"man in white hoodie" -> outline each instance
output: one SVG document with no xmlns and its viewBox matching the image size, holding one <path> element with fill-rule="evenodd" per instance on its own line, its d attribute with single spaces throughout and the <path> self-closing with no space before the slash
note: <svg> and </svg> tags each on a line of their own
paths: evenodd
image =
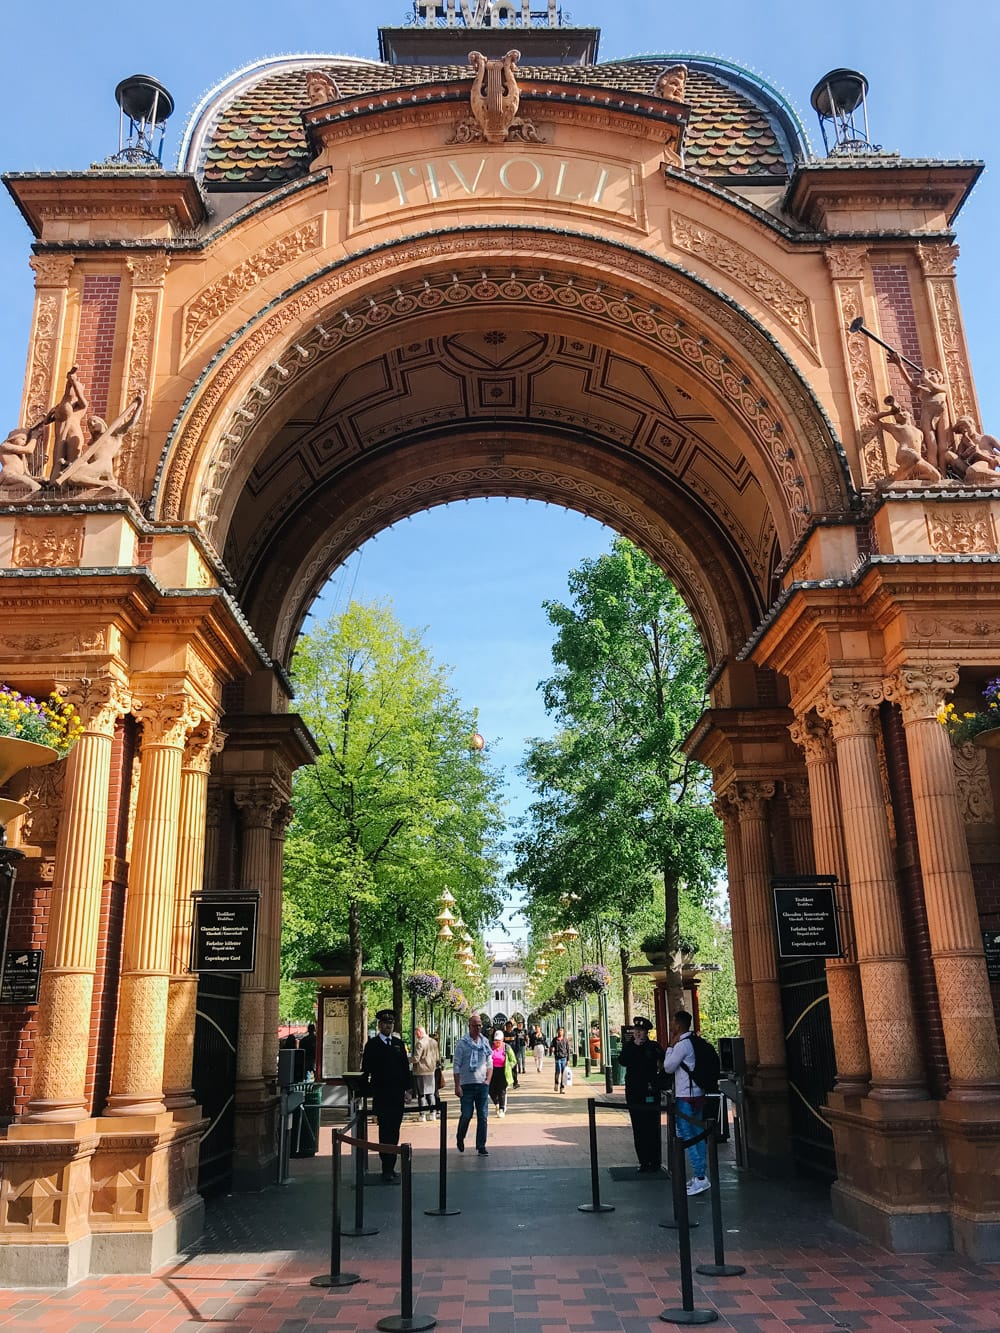
<svg viewBox="0 0 1000 1333">
<path fill-rule="evenodd" d="M 670 1043 L 664 1056 L 664 1070 L 674 1075 L 675 1106 L 678 1113 L 677 1134 L 683 1143 L 700 1132 L 699 1126 L 705 1102 L 705 1094 L 694 1079 L 695 1055 L 691 1039 L 691 1015 L 682 1009 L 674 1015 L 670 1033 Z M 685 1148 L 693 1174 L 686 1191 L 689 1196 L 694 1196 L 711 1189 L 706 1175 L 707 1152 L 705 1140 Z M 691 1124 L 679 1117 L 686 1117 L 695 1122 Z"/>
</svg>

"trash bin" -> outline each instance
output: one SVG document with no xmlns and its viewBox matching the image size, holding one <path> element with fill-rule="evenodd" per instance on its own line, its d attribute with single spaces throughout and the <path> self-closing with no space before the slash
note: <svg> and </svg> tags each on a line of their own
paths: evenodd
<svg viewBox="0 0 1000 1333">
<path fill-rule="evenodd" d="M 292 1134 L 292 1157 L 299 1158 L 315 1155 L 318 1151 L 322 1098 L 322 1084 L 315 1082 L 306 1085 L 303 1105 L 296 1111 Z"/>
</svg>

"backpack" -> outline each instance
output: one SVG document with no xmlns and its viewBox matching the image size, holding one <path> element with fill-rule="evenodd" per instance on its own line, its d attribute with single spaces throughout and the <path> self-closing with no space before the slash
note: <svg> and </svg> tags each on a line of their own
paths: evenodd
<svg viewBox="0 0 1000 1333">
<path fill-rule="evenodd" d="M 691 1068 L 685 1063 L 681 1065 L 706 1095 L 717 1095 L 719 1091 L 719 1082 L 721 1071 L 721 1062 L 717 1051 L 710 1043 L 698 1034 L 691 1032 L 690 1040 L 694 1055 L 694 1064 Z"/>
</svg>

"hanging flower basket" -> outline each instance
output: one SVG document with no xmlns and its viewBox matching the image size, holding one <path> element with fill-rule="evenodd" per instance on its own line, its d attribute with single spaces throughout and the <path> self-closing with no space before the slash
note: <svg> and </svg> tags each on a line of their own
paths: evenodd
<svg viewBox="0 0 1000 1333">
<path fill-rule="evenodd" d="M 610 984 L 611 976 L 610 970 L 603 964 L 597 963 L 593 964 L 584 964 L 576 979 L 579 985 L 584 992 L 597 995 L 601 994 L 607 990 Z"/>
<path fill-rule="evenodd" d="M 988 682 L 981 695 L 987 704 L 981 710 L 959 712 L 951 701 L 946 703 L 938 714 L 938 721 L 946 728 L 953 743 L 957 745 L 970 741 L 987 748 L 997 748 L 1000 744 L 1000 701 L 1000 675 Z"/>
<path fill-rule="evenodd" d="M 45 700 L 39 700 L 14 690 L 6 684 L 0 687 L 0 737 L 33 743 L 37 750 L 52 749 L 57 757 L 65 757 L 82 733 L 82 723 L 73 706 L 54 694 Z M 53 760 L 36 757 L 20 764 L 13 773 L 24 767 L 37 766 Z M 12 771 L 0 775 L 0 785 L 12 775 Z"/>
<path fill-rule="evenodd" d="M 405 976 L 404 985 L 409 994 L 415 998 L 422 998 L 433 1001 L 441 995 L 443 982 L 438 974 L 431 972 L 415 972 Z"/>
</svg>

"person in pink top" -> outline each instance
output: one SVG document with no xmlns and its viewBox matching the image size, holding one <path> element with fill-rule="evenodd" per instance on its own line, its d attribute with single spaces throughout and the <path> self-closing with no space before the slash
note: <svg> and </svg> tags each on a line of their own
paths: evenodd
<svg viewBox="0 0 1000 1333">
<path fill-rule="evenodd" d="M 493 1042 L 491 1054 L 492 1066 L 492 1073 L 489 1085 L 489 1095 L 497 1109 L 499 1117 L 504 1117 L 506 1113 L 507 1089 L 513 1082 L 513 1072 L 516 1067 L 516 1058 L 510 1045 L 505 1042 L 503 1029 L 496 1029 L 493 1035 Z"/>
</svg>

